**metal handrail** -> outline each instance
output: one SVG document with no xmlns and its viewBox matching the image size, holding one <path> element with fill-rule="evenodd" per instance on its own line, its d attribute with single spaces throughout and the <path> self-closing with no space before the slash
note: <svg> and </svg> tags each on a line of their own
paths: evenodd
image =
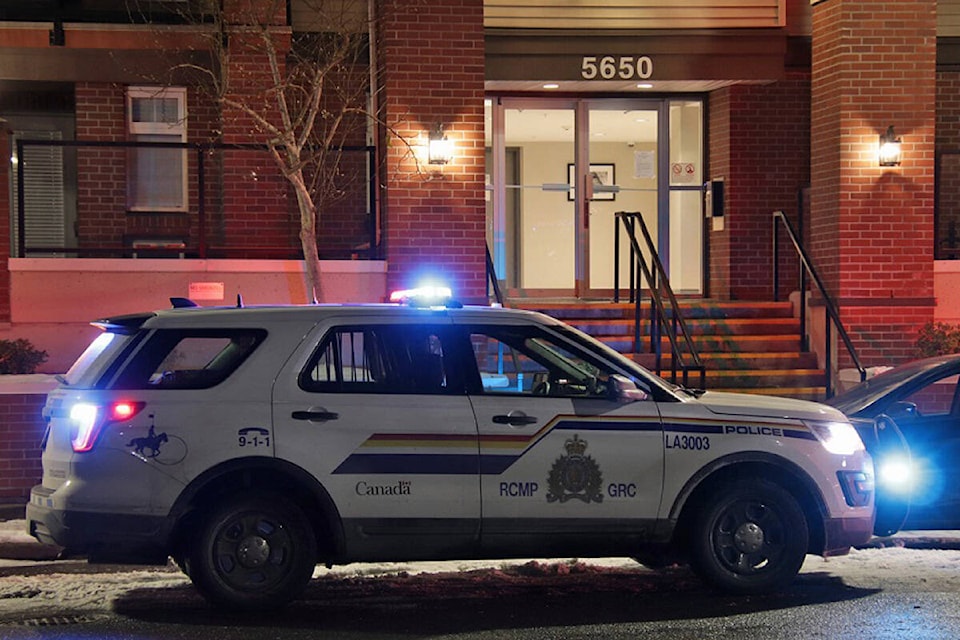
<svg viewBox="0 0 960 640">
<path fill-rule="evenodd" d="M 805 292 L 806 286 L 805 275 L 810 274 L 822 297 L 828 318 L 832 321 L 850 356 L 859 373 L 861 382 L 866 380 L 867 374 L 858 357 L 854 345 L 839 316 L 838 309 L 827 291 L 823 282 L 799 240 L 797 235 L 783 211 L 773 211 L 773 296 L 775 301 L 779 300 L 779 238 L 777 220 L 781 221 L 800 260 L 803 268 L 800 273 L 800 321 L 801 347 L 806 351 L 806 321 Z M 832 360 L 831 355 L 832 347 L 830 326 L 825 332 L 825 378 L 826 394 L 828 398 L 832 396 Z"/>
<path fill-rule="evenodd" d="M 491 287 L 493 292 L 496 303 L 503 307 L 504 299 L 496 275 L 495 268 L 489 248 L 489 246 L 485 245 L 487 295 L 489 299 Z"/>
<path fill-rule="evenodd" d="M 700 388 L 705 389 L 705 367 L 701 361 L 681 313 L 678 302 L 641 213 L 621 211 L 614 214 L 622 222 L 631 246 L 629 300 L 634 303 L 634 352 L 639 346 L 641 295 L 635 267 L 639 268 L 647 284 L 651 299 L 650 338 L 651 351 L 655 354 L 656 372 L 660 376 L 662 369 L 662 353 L 661 342 L 664 329 L 671 348 L 671 380 L 676 383 L 678 365 L 682 372 L 682 382 L 684 386 L 689 386 L 689 373 L 692 369 L 700 373 Z M 619 225 L 615 225 L 614 244 L 614 300 L 619 303 Z M 651 266 L 645 260 L 636 236 L 637 221 L 650 257 Z M 662 287 L 670 306 L 669 315 L 661 291 Z M 686 362 L 683 347 L 693 363 Z M 682 349 L 680 342 L 681 336 L 683 340 Z"/>
</svg>

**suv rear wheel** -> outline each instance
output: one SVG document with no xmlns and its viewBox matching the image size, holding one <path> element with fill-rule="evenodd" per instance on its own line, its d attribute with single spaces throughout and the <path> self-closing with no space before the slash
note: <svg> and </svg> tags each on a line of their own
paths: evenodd
<svg viewBox="0 0 960 640">
<path fill-rule="evenodd" d="M 794 579 L 804 560 L 808 545 L 808 532 L 806 519 L 796 499 L 779 485 L 759 478 L 750 478 L 727 483 L 711 492 L 699 505 L 699 513 L 695 516 L 690 549 L 692 565 L 704 580 L 724 590 L 749 594 L 784 587 Z"/>
<path fill-rule="evenodd" d="M 197 536 L 187 552 L 186 571 L 200 593 L 212 603 L 222 607 L 242 609 L 268 609 L 282 606 L 299 595 L 311 578 L 316 562 L 317 550 L 316 539 L 306 516 L 300 508 L 279 496 L 265 494 L 248 497 L 233 497 L 215 508 L 202 522 Z"/>
</svg>

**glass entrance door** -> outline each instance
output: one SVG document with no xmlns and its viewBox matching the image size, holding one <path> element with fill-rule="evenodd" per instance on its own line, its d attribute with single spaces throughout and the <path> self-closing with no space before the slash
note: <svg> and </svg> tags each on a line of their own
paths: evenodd
<svg viewBox="0 0 960 640">
<path fill-rule="evenodd" d="M 598 100 L 587 103 L 588 112 L 587 161 L 582 168 L 588 172 L 579 179 L 592 182 L 593 194 L 582 204 L 587 211 L 588 291 L 590 296 L 609 298 L 613 295 L 614 269 L 619 269 L 621 286 L 625 286 L 628 280 L 630 255 L 630 244 L 624 229 L 620 229 L 619 265 L 614 264 L 615 225 L 620 224 L 615 215 L 618 211 L 639 212 L 642 216 L 655 245 L 659 236 L 659 213 L 663 207 L 659 196 L 664 192 L 659 183 L 663 174 L 658 165 L 661 159 L 659 151 L 660 102 Z M 643 253 L 650 257 L 644 246 Z"/>
<path fill-rule="evenodd" d="M 703 293 L 702 182 L 703 178 L 702 103 L 698 100 L 572 99 L 498 97 L 487 100 L 487 235 L 497 275 L 509 296 L 543 296 L 611 299 L 616 268 L 620 270 L 621 288 L 626 286 L 629 270 L 629 241 L 621 232 L 619 265 L 614 263 L 615 212 L 640 211 L 676 293 Z"/>
<path fill-rule="evenodd" d="M 574 102 L 500 99 L 488 117 L 488 129 L 493 131 L 491 152 L 488 157 L 488 175 L 492 174 L 493 184 L 488 201 L 488 239 L 497 273 L 508 292 L 521 292 L 525 295 L 573 296 L 575 285 L 577 235 L 575 203 L 568 190 L 567 169 L 575 160 L 575 115 Z"/>
</svg>

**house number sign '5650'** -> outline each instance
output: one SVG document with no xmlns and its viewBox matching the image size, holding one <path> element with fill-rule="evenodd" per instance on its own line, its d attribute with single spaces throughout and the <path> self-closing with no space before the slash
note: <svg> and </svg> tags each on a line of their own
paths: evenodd
<svg viewBox="0 0 960 640">
<path fill-rule="evenodd" d="M 649 79 L 653 73 L 653 60 L 648 56 L 611 56 L 583 56 L 581 63 L 581 77 L 586 80 L 601 79 L 605 80 L 616 79 L 628 80 L 639 79 Z"/>
</svg>

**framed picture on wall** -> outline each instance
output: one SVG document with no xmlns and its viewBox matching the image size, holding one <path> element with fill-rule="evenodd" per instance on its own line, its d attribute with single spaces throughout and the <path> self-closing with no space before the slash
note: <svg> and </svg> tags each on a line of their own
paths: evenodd
<svg viewBox="0 0 960 640">
<path fill-rule="evenodd" d="M 596 192 L 596 186 L 612 186 L 616 184 L 614 164 L 591 164 L 589 170 L 594 186 L 594 191 L 592 200 L 599 201 L 612 201 L 616 199 L 616 192 Z M 575 198 L 575 165 L 569 162 L 568 167 L 568 183 L 571 187 L 568 191 L 568 200 L 572 202 Z"/>
</svg>

